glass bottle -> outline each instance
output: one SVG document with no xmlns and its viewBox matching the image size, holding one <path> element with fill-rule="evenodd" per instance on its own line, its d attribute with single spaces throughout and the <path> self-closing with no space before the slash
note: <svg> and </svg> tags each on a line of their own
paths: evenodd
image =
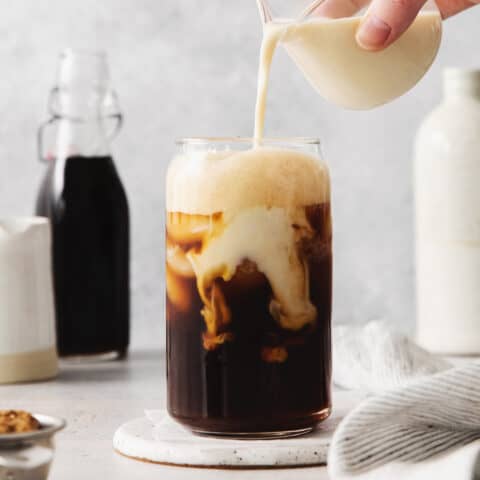
<svg viewBox="0 0 480 480">
<path fill-rule="evenodd" d="M 51 92 L 49 101 L 50 119 L 40 127 L 38 138 L 40 159 L 47 163 L 47 170 L 37 198 L 36 214 L 50 218 L 53 235 L 53 267 L 56 307 L 57 338 L 59 355 L 63 357 L 99 356 L 103 358 L 125 358 L 129 341 L 129 216 L 127 197 L 110 153 L 110 140 L 121 127 L 122 119 L 115 93 L 111 89 L 106 55 L 102 53 L 67 50 L 60 55 L 56 86 Z"/>
</svg>

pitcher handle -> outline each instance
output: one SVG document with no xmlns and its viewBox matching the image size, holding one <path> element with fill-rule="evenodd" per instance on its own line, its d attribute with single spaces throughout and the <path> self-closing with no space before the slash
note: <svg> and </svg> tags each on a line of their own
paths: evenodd
<svg viewBox="0 0 480 480">
<path fill-rule="evenodd" d="M 315 0 L 302 12 L 300 16 L 300 20 L 302 20 L 310 16 L 321 4 L 325 2 L 325 0 Z"/>
<path fill-rule="evenodd" d="M 271 22 L 273 18 L 272 14 L 269 7 L 265 2 L 264 0 L 257 0 L 257 4 L 260 14 L 263 25 L 264 24 Z"/>
</svg>

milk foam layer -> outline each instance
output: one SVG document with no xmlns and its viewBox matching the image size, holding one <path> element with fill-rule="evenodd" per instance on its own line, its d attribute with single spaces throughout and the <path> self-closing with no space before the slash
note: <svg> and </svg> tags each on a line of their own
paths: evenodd
<svg viewBox="0 0 480 480">
<path fill-rule="evenodd" d="M 197 287 L 205 307 L 202 313 L 206 321 L 208 331 L 213 337 L 217 332 L 218 326 L 229 322 L 228 308 L 212 287 L 215 279 L 231 280 L 239 266 L 246 260 L 252 261 L 267 278 L 274 294 L 269 307 L 272 317 L 285 329 L 298 330 L 315 321 L 316 311 L 309 298 L 308 267 L 299 254 L 298 244 L 302 240 L 312 238 L 314 233 L 306 218 L 305 207 L 329 202 L 330 188 L 328 172 L 325 165 L 313 156 L 289 150 L 259 148 L 242 152 L 189 154 L 175 158 L 167 174 L 167 211 L 193 215 L 222 215 L 220 228 L 213 219 L 209 231 L 202 231 L 201 250 L 192 249 L 187 256 L 197 280 Z M 191 231 L 192 240 L 196 236 L 196 232 Z"/>
<path fill-rule="evenodd" d="M 330 199 L 330 185 L 327 167 L 316 157 L 303 153 L 285 149 L 262 147 L 239 152 L 196 152 L 177 156 L 171 163 L 167 173 L 166 192 L 167 211 L 207 215 L 220 212 L 224 213 L 227 217 L 247 208 L 257 206 L 289 208 L 303 207 L 326 202 Z"/>
</svg>

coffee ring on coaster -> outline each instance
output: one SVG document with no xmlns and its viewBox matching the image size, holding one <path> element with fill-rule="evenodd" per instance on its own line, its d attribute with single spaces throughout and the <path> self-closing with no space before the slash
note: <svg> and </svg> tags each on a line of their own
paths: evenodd
<svg viewBox="0 0 480 480">
<path fill-rule="evenodd" d="M 148 416 L 132 420 L 119 427 L 114 435 L 113 446 L 117 452 L 133 459 L 155 463 L 197 467 L 228 468 L 250 468 L 310 466 L 326 464 L 327 454 L 333 432 L 339 419 L 332 418 L 321 424 L 321 428 L 304 436 L 286 439 L 262 440 L 249 440 L 227 439 L 195 435 L 171 419 L 165 410 L 147 412 Z"/>
</svg>

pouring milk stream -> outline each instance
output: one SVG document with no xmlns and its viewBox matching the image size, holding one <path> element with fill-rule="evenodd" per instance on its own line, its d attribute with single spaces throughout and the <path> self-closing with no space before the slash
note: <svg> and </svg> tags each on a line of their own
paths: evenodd
<svg viewBox="0 0 480 480">
<path fill-rule="evenodd" d="M 435 59 L 440 44 L 442 28 L 440 14 L 436 10 L 420 13 L 407 31 L 392 45 L 380 52 L 372 52 L 362 49 L 356 42 L 355 35 L 361 21 L 361 17 L 332 18 L 309 16 L 294 20 L 270 20 L 265 17 L 263 39 L 261 46 L 255 122 L 255 138 L 259 139 L 263 138 L 266 101 L 270 69 L 274 54 L 278 45 L 282 45 L 309 82 L 324 98 L 340 106 L 351 109 L 370 109 L 388 102 L 407 92 L 423 77 Z M 260 12 L 265 12 L 263 0 L 259 0 Z"/>
</svg>

